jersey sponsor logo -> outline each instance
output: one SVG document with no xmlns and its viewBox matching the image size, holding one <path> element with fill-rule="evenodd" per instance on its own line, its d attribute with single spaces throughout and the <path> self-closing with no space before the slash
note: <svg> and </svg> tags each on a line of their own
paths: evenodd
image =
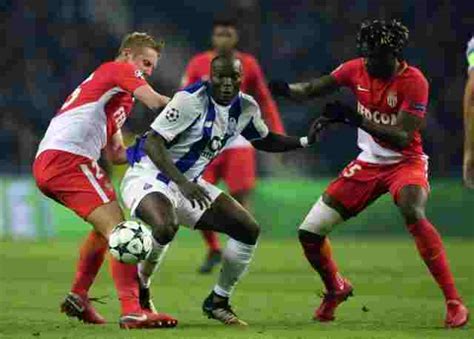
<svg viewBox="0 0 474 339">
<path fill-rule="evenodd" d="M 208 143 L 206 147 L 202 153 L 202 156 L 210 160 L 214 158 L 219 152 L 223 147 L 223 140 L 222 138 L 218 136 L 214 136 Z"/>
<path fill-rule="evenodd" d="M 366 92 L 370 92 L 370 90 L 361 86 L 362 85 L 357 85 L 357 90 L 359 91 Z"/>
<path fill-rule="evenodd" d="M 396 107 L 397 103 L 397 93 L 392 91 L 388 93 L 387 98 L 387 102 L 388 106 L 392 108 Z"/>
<path fill-rule="evenodd" d="M 362 115 L 367 119 L 376 123 L 386 125 L 396 125 L 397 121 L 397 116 L 396 114 L 392 114 L 384 113 L 377 111 L 371 111 L 365 107 L 359 102 L 358 101 L 357 107 L 358 113 Z"/>
<path fill-rule="evenodd" d="M 137 78 L 142 79 L 144 79 L 144 76 L 143 71 L 136 69 L 138 70 L 135 70 L 134 74 Z"/>
<path fill-rule="evenodd" d="M 118 129 L 120 129 L 123 125 L 125 122 L 127 117 L 125 109 L 123 106 L 120 106 L 113 114 L 113 118 Z"/>
<path fill-rule="evenodd" d="M 227 134 L 230 136 L 234 136 L 237 130 L 237 121 L 234 117 L 230 117 L 229 120 L 226 134 Z"/>
<path fill-rule="evenodd" d="M 166 111 L 165 113 L 165 117 L 168 121 L 172 123 L 177 121 L 179 119 L 180 113 L 176 108 L 171 107 L 171 108 Z"/>
<path fill-rule="evenodd" d="M 148 190 L 153 187 L 152 186 L 152 185 L 148 183 L 145 183 L 143 187 L 143 190 Z"/>
</svg>

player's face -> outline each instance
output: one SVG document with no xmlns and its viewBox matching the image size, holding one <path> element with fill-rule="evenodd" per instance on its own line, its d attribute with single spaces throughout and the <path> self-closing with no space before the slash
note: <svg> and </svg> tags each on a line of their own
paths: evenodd
<svg viewBox="0 0 474 339">
<path fill-rule="evenodd" d="M 158 52 L 153 49 L 148 47 L 145 47 L 134 53 L 132 52 L 131 56 L 131 60 L 136 67 L 143 72 L 143 74 L 147 76 L 151 76 L 157 65 L 160 55 Z"/>
<path fill-rule="evenodd" d="M 241 83 L 242 70 L 240 61 L 236 59 L 228 61 L 224 60 L 218 60 L 212 64 L 211 75 L 212 96 L 216 102 L 222 105 L 228 105 L 235 98 L 239 91 Z"/>
<path fill-rule="evenodd" d="M 235 47 L 238 41 L 238 36 L 237 32 L 235 28 L 230 26 L 216 26 L 213 31 L 212 40 L 212 44 L 214 48 L 217 52 L 222 54 L 226 54 L 232 51 Z"/>
<path fill-rule="evenodd" d="M 373 77 L 383 79 L 387 79 L 393 76 L 396 69 L 396 65 L 397 61 L 396 57 L 393 52 L 387 51 L 372 51 L 366 58 L 366 67 L 369 74 Z"/>
</svg>

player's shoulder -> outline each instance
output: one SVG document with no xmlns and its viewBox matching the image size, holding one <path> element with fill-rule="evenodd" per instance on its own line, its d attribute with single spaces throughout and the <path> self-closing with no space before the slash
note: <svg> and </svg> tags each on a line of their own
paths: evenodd
<svg viewBox="0 0 474 339">
<path fill-rule="evenodd" d="M 194 64 L 208 62 L 212 59 L 212 52 L 210 51 L 203 51 L 196 54 L 191 58 L 189 63 L 192 64 Z"/>
<path fill-rule="evenodd" d="M 414 82 L 418 83 L 419 84 L 421 83 L 425 85 L 428 85 L 428 81 L 424 74 L 418 67 L 411 65 L 407 64 L 406 69 L 404 72 L 404 76 L 403 77 L 405 81 Z"/>
<path fill-rule="evenodd" d="M 204 102 L 207 98 L 207 91 L 208 83 L 205 81 L 199 81 L 190 85 L 182 89 L 175 93 L 174 99 L 179 101 L 194 105 Z"/>
<path fill-rule="evenodd" d="M 259 110 L 259 106 L 257 102 L 251 95 L 241 92 L 239 92 L 240 102 L 242 112 L 251 112 L 249 113 L 255 112 Z"/>
<path fill-rule="evenodd" d="M 355 58 L 347 60 L 343 62 L 335 69 L 334 69 L 333 73 L 335 73 L 342 70 L 347 71 L 351 71 L 364 70 L 365 68 L 364 64 L 364 60 L 361 56 L 360 58 Z"/>
</svg>

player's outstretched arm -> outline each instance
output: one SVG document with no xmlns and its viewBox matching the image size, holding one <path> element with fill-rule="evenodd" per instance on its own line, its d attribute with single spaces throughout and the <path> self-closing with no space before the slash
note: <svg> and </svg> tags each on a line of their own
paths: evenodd
<svg viewBox="0 0 474 339">
<path fill-rule="evenodd" d="M 281 96 L 296 100 L 307 100 L 327 95 L 332 93 L 339 89 L 340 86 L 332 75 L 325 75 L 321 77 L 313 79 L 307 82 L 293 83 L 289 83 L 285 81 L 277 80 L 269 82 L 269 88 L 273 95 L 277 96 Z"/>
<path fill-rule="evenodd" d="M 469 77 L 465 87 L 463 106 L 464 106 L 464 126 L 465 130 L 464 151 L 463 176 L 466 187 L 474 189 L 474 67 L 469 73 Z"/>
<path fill-rule="evenodd" d="M 141 102 L 147 106 L 150 110 L 156 110 L 160 108 L 165 106 L 170 100 L 170 98 L 161 94 L 157 93 L 150 85 L 146 84 L 137 88 L 133 93 L 134 97 Z"/>
<path fill-rule="evenodd" d="M 171 180 L 175 182 L 185 197 L 191 201 L 193 208 L 196 202 L 203 210 L 211 204 L 211 199 L 205 189 L 197 184 L 188 180 L 178 169 L 173 162 L 166 147 L 166 142 L 162 136 L 152 131 L 147 136 L 144 147 L 145 152 L 158 169 Z"/>
</svg>

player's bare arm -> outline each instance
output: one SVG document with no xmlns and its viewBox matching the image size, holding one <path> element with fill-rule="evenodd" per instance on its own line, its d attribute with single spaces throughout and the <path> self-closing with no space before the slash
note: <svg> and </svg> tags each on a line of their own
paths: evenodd
<svg viewBox="0 0 474 339">
<path fill-rule="evenodd" d="M 287 136 L 270 132 L 265 138 L 253 141 L 252 140 L 252 145 L 258 150 L 267 152 L 276 153 L 286 152 L 300 148 L 304 148 L 299 137 Z"/>
<path fill-rule="evenodd" d="M 153 132 L 148 134 L 144 147 L 146 153 L 150 159 L 160 171 L 161 171 L 168 177 L 177 184 L 184 196 L 191 201 L 193 208 L 197 202 L 201 209 L 205 209 L 210 206 L 211 200 L 206 190 L 199 185 L 187 179 L 178 169 L 173 162 L 166 147 L 166 142 L 163 137 Z"/>
<path fill-rule="evenodd" d="M 469 77 L 465 87 L 463 104 L 464 110 L 464 126 L 465 132 L 464 151 L 463 175 L 465 186 L 474 190 L 474 69 L 471 69 L 469 73 Z M 473 56 L 474 60 L 474 52 L 470 52 Z"/>
<path fill-rule="evenodd" d="M 324 76 L 310 80 L 311 81 L 290 84 L 284 81 L 271 81 L 269 84 L 270 91 L 276 96 L 281 96 L 296 100 L 302 101 L 324 96 L 333 93 L 339 89 L 339 86 L 333 76 L 329 75 L 324 75 Z"/>
<path fill-rule="evenodd" d="M 170 100 L 170 98 L 164 95 L 157 93 L 149 84 L 138 87 L 133 94 L 135 98 L 147 106 L 150 110 L 156 110 L 160 108 L 165 106 Z"/>
</svg>

